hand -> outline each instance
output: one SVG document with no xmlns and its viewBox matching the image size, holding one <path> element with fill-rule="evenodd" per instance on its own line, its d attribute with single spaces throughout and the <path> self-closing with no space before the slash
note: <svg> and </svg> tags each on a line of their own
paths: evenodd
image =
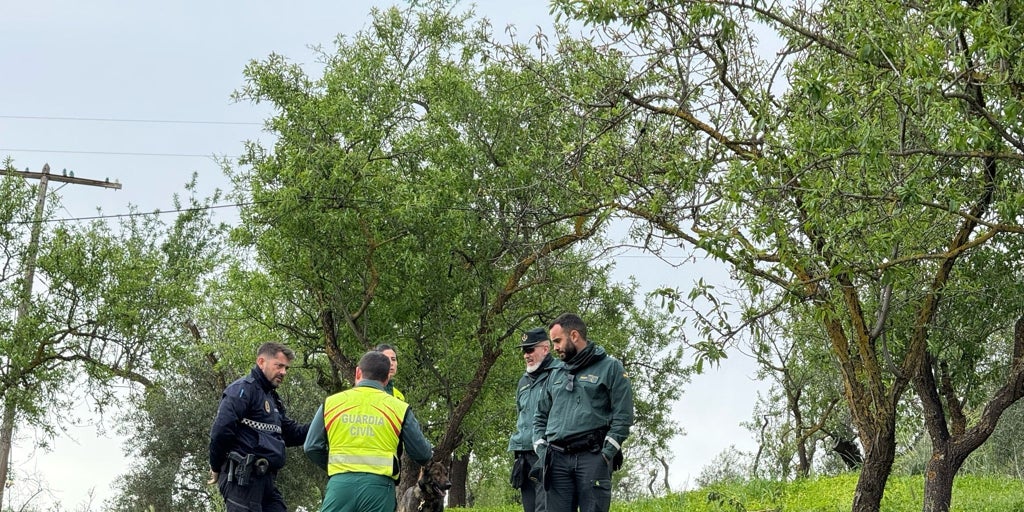
<svg viewBox="0 0 1024 512">
<path fill-rule="evenodd" d="M 602 458 L 606 464 L 610 469 L 613 467 L 613 462 L 618 451 L 607 445 L 604 450 L 601 451 Z"/>
<path fill-rule="evenodd" d="M 538 459 L 534 465 L 532 466 L 528 476 L 534 482 L 541 485 L 544 481 L 544 474 L 547 462 L 547 458 L 549 446 L 544 442 L 543 444 L 538 444 L 535 448 Z"/>
<path fill-rule="evenodd" d="M 543 482 L 543 461 L 539 461 L 536 465 L 532 466 L 529 473 L 529 478 L 533 483 L 539 484 Z"/>
<path fill-rule="evenodd" d="M 207 484 L 216 484 L 218 480 L 219 476 L 219 473 L 211 470 L 210 473 L 210 477 L 207 482 Z"/>
</svg>

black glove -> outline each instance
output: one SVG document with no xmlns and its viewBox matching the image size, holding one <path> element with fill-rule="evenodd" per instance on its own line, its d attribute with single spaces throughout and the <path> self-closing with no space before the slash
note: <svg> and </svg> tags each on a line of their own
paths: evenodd
<svg viewBox="0 0 1024 512">
<path fill-rule="evenodd" d="M 541 483 L 543 480 L 543 466 L 539 463 L 530 468 L 529 478 L 532 483 L 537 484 Z"/>
<path fill-rule="evenodd" d="M 510 484 L 515 489 L 522 489 L 528 482 L 528 477 L 525 473 L 525 469 L 526 459 L 524 455 L 518 455 L 515 459 L 510 476 Z"/>
</svg>

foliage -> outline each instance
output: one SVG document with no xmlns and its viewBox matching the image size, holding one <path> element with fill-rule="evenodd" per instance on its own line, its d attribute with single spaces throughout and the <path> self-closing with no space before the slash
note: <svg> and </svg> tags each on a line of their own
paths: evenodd
<svg viewBox="0 0 1024 512">
<path fill-rule="evenodd" d="M 838 467 L 833 459 L 839 459 L 832 450 L 840 441 L 851 442 L 856 439 L 843 400 L 841 382 L 835 377 L 836 369 L 828 349 L 827 341 L 813 323 L 805 320 L 809 317 L 799 313 L 799 308 L 790 316 L 782 314 L 758 320 L 752 324 L 752 350 L 760 366 L 759 377 L 773 382 L 767 396 L 759 396 L 752 419 L 743 425 L 758 437 L 759 447 L 752 470 L 756 478 L 787 479 L 809 476 L 816 463 Z M 816 458 L 819 446 L 824 452 Z"/>
<path fill-rule="evenodd" d="M 1024 478 L 1024 405 L 1018 402 L 1004 412 L 989 441 L 969 458 L 965 464 L 964 471 L 973 474 L 999 474 L 1019 478 Z"/>
<path fill-rule="evenodd" d="M 735 448 L 735 446 L 732 446 L 716 455 L 714 459 L 701 468 L 700 473 L 695 480 L 696 485 L 701 488 L 710 487 L 716 485 L 723 485 L 734 484 L 750 480 L 752 469 L 751 455 Z"/>
<path fill-rule="evenodd" d="M 211 270 L 211 261 L 218 250 L 214 244 L 217 228 L 204 213 L 194 211 L 181 215 L 172 226 L 163 225 L 156 216 L 134 216 L 126 218 L 117 230 L 99 221 L 84 227 L 59 225 L 43 233 L 35 271 L 41 286 L 37 287 L 23 324 L 19 328 L 19 337 L 3 336 L 2 352 L 8 358 L 0 388 L 5 397 L 24 397 L 16 405 L 29 421 L 45 428 L 46 422 L 39 422 L 54 399 L 61 403 L 76 397 L 61 390 L 68 390 L 67 384 L 81 378 L 79 389 L 92 399 L 101 412 L 114 400 L 109 383 L 121 380 L 147 385 L 167 363 L 180 320 L 195 302 L 202 275 Z M 21 249 L 6 253 L 15 256 L 4 268 L 21 270 L 25 252 Z M 4 301 L 14 310 L 13 299 L 21 293 L 4 291 Z M 36 341 L 10 344 L 12 339 Z M 59 203 L 55 197 L 50 203 L 55 208 Z"/>
<path fill-rule="evenodd" d="M 299 358 L 282 394 L 295 419 L 306 421 L 326 395 L 350 387 L 357 358 L 379 342 L 396 346 L 400 365 L 395 379 L 435 447 L 435 458 L 468 457 L 475 464 L 466 491 L 478 494 L 508 481 L 507 441 L 514 424 L 514 385 L 524 368 L 515 347 L 521 332 L 571 310 L 586 318 L 597 341 L 646 384 L 637 391 L 638 421 L 626 446 L 628 462 L 639 471 L 655 456 L 665 460 L 666 442 L 680 431 L 666 413 L 686 378 L 669 314 L 634 304 L 635 285 L 612 282 L 610 265 L 599 258 L 609 214 L 583 194 L 600 167 L 612 165 L 622 152 L 605 116 L 582 116 L 558 91 L 565 86 L 586 95 L 602 84 L 597 74 L 623 75 L 624 65 L 582 46 L 553 47 L 528 64 L 511 57 L 521 50 L 494 43 L 489 26 L 440 2 L 424 2 L 402 9 L 373 10 L 366 31 L 339 39 L 332 51 L 316 50 L 324 66 L 318 78 L 278 54 L 250 64 L 235 99 L 271 103 L 276 114 L 266 123 L 277 139 L 271 148 L 252 143 L 240 168 L 229 170 L 242 221 L 231 233 L 230 261 L 218 270 L 219 280 L 204 283 L 203 305 L 195 307 L 193 340 L 176 340 L 177 351 L 204 355 L 187 359 L 200 382 L 230 381 L 250 364 L 258 341 L 273 339 L 295 348 Z M 140 400 L 145 413 L 132 420 L 147 433 L 139 446 L 148 467 L 163 453 L 178 465 L 203 462 L 202 446 L 187 445 L 181 454 L 148 439 L 165 430 L 157 420 L 173 415 L 187 400 Z M 323 472 L 290 463 L 278 482 L 292 506 L 318 501 Z M 159 383 L 168 397 L 216 400 L 207 390 L 174 389 L 191 383 L 165 379 Z M 212 421 L 212 406 L 198 409 L 193 432 Z M 130 477 L 123 488 L 126 508 L 134 504 L 128 491 L 144 487 Z M 146 477 L 138 467 L 133 471 L 155 492 L 161 475 Z M 403 484 L 414 483 L 415 465 L 406 464 Z M 152 498 L 166 504 L 178 497 L 165 492 Z M 536 80 L 537 71 L 558 85 Z M 589 54 L 586 68 L 576 58 Z"/>
<path fill-rule="evenodd" d="M 856 473 L 802 480 L 786 483 L 762 480 L 725 483 L 657 498 L 626 502 L 614 500 L 611 507 L 612 512 L 671 512 L 682 510 L 689 512 L 779 512 L 788 511 L 811 512 L 835 512 L 849 510 L 856 483 Z M 1021 497 L 1024 486 L 1019 479 L 997 476 L 962 476 L 954 484 L 956 497 L 951 510 L 958 512 L 1018 512 L 1024 510 L 1024 501 Z M 917 512 L 921 510 L 921 495 L 922 477 L 894 477 L 888 482 L 881 509 L 887 512 Z M 472 510 L 476 512 L 516 512 L 515 506 L 466 508 L 449 510 Z"/>
<path fill-rule="evenodd" d="M 635 133 L 634 161 L 604 178 L 622 210 L 645 221 L 636 236 L 658 251 L 664 237 L 729 264 L 761 307 L 732 322 L 720 317 L 702 325 L 707 358 L 714 358 L 751 320 L 806 304 L 805 314 L 826 336 L 866 458 L 855 510 L 876 510 L 894 457 L 898 405 L 909 387 L 917 393 L 935 453 L 929 471 L 927 509 L 942 510 L 952 477 L 966 456 L 986 439 L 1003 409 L 1020 397 L 1024 366 L 1019 359 L 992 359 L 989 335 L 1010 325 L 1024 312 L 1016 269 L 1022 240 L 1020 209 L 1024 133 L 1018 121 L 1022 70 L 1010 56 L 1022 43 L 1020 32 L 1011 30 L 1019 13 L 1005 1 L 911 5 L 897 2 L 753 3 L 702 1 L 640 3 L 608 0 L 589 2 L 555 1 L 563 15 L 601 26 L 610 53 L 631 55 L 635 74 L 610 88 L 618 92 L 608 109 L 636 111 L 624 121 Z M 773 34 L 783 45 L 771 58 L 762 45 L 764 34 Z M 995 376 L 998 390 L 986 396 L 977 395 L 978 383 Z M 969 423 L 963 405 L 986 403 L 983 415 Z M 990 315 L 980 319 L 975 299 L 992 305 Z M 971 370 L 978 363 L 994 372 Z"/>
<path fill-rule="evenodd" d="M 35 426 L 43 432 L 44 442 L 59 431 L 58 425 L 80 421 L 68 412 L 75 401 L 90 400 L 99 418 L 87 418 L 83 421 L 99 423 L 108 408 L 117 403 L 116 385 L 127 383 L 149 386 L 170 360 L 171 339 L 192 307 L 203 276 L 213 267 L 218 251 L 216 243 L 220 229 L 201 208 L 182 214 L 169 226 L 155 216 L 128 216 L 116 228 L 98 220 L 83 226 L 51 223 L 52 215 L 60 203 L 56 194 L 40 185 L 33 194 L 22 178 L 4 178 L 0 211 L 5 221 L 0 241 L 3 245 L 3 275 L 0 279 L 0 303 L 8 313 L 0 326 L 0 393 L 4 398 L 3 450 L 7 454 L 14 424 Z"/>
</svg>

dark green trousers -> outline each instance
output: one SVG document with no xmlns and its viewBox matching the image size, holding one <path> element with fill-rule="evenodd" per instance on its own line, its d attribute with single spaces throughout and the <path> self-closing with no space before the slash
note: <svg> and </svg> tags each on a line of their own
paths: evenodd
<svg viewBox="0 0 1024 512">
<path fill-rule="evenodd" d="M 326 486 L 324 500 L 320 509 L 321 512 L 395 512 L 397 504 L 396 499 L 395 480 L 386 476 L 363 473 L 342 473 L 331 476 Z"/>
</svg>

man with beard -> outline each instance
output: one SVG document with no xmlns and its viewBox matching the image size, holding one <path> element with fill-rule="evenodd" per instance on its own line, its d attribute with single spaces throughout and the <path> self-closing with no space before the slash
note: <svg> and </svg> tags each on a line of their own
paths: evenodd
<svg viewBox="0 0 1024 512">
<path fill-rule="evenodd" d="M 631 384 L 620 361 L 608 355 L 601 347 L 587 340 L 587 326 L 577 315 L 565 313 L 548 325 L 551 340 L 565 367 L 552 371 L 538 401 L 538 407 L 534 420 L 534 448 L 543 465 L 543 471 L 533 470 L 532 475 L 544 481 L 548 512 L 608 512 L 610 508 L 612 472 L 621 464 L 621 447 L 628 435 L 634 419 L 633 394 Z"/>
<path fill-rule="evenodd" d="M 301 425 L 288 417 L 276 389 L 281 385 L 295 355 L 292 350 L 279 343 L 269 342 L 258 347 L 256 363 L 249 375 L 235 381 L 224 390 L 216 418 L 211 428 L 209 452 L 211 472 L 210 484 L 217 483 L 228 512 L 247 511 L 286 512 L 285 503 L 275 484 L 277 472 L 285 465 L 285 447 L 303 444 L 310 424 Z"/>
<path fill-rule="evenodd" d="M 520 346 L 527 369 L 519 380 L 516 393 L 516 402 L 518 415 L 516 432 L 510 438 L 508 450 L 514 453 L 515 459 L 511 476 L 511 483 L 514 488 L 521 489 L 524 512 L 546 512 L 543 483 L 527 478 L 532 468 L 539 465 L 538 457 L 533 450 L 533 422 L 540 396 L 551 370 L 562 367 L 562 362 L 553 358 L 550 353 L 550 345 L 545 328 L 537 327 L 528 331 L 522 336 Z"/>
</svg>

